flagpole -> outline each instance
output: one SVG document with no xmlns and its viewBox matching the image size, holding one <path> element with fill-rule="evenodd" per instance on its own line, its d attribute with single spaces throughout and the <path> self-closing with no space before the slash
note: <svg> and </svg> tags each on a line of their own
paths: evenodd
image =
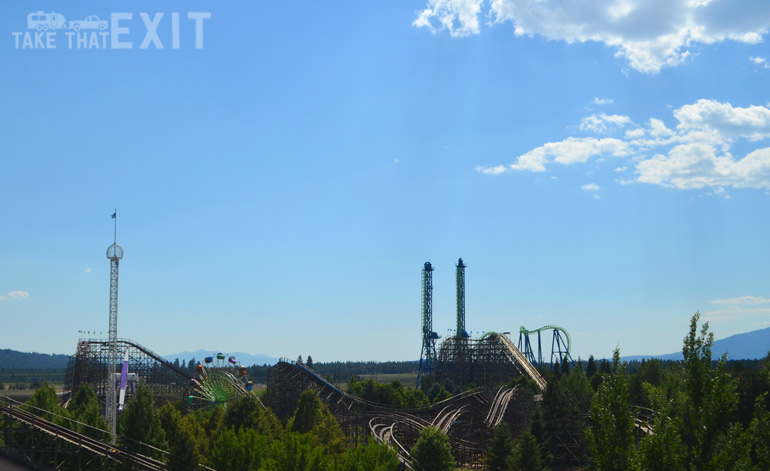
<svg viewBox="0 0 770 471">
<path fill-rule="evenodd" d="M 113 217 L 114 221 L 114 243 L 116 243 L 116 228 L 117 222 L 116 213 L 116 209 L 115 209 Z"/>
</svg>

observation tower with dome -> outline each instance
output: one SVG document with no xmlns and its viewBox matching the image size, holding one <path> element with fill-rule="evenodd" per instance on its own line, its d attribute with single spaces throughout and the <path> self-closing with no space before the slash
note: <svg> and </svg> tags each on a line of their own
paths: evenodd
<svg viewBox="0 0 770 471">
<path fill-rule="evenodd" d="M 107 376 L 108 389 L 106 399 L 106 416 L 112 433 L 113 441 L 115 436 L 117 423 L 116 417 L 117 413 L 116 390 L 116 386 L 114 378 L 118 361 L 117 334 L 118 302 L 118 284 L 119 262 L 122 258 L 124 253 L 122 248 L 116 242 L 116 209 L 112 216 L 114 223 L 114 243 L 108 247 L 106 254 L 111 263 L 110 278 L 109 323 L 109 335 L 108 339 L 109 357 Z"/>
</svg>

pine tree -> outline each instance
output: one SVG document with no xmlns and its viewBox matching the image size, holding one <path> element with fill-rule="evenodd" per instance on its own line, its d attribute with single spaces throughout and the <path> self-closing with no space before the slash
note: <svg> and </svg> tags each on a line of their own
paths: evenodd
<svg viewBox="0 0 770 471">
<path fill-rule="evenodd" d="M 421 431 L 418 439 L 411 451 L 412 467 L 413 471 L 453 471 L 456 463 L 451 451 L 451 446 L 447 435 L 434 427 L 426 427 Z"/>
<path fill-rule="evenodd" d="M 269 452 L 270 457 L 259 471 L 333 471 L 329 456 L 325 455 L 323 448 L 315 446 L 315 442 L 311 434 L 304 434 L 292 432 L 286 434 L 284 441 L 273 442 Z M 245 469 L 243 468 L 223 468 L 227 469 Z"/>
<path fill-rule="evenodd" d="M 375 443 L 372 437 L 370 436 L 366 445 L 359 445 L 345 454 L 336 467 L 336 471 L 394 471 L 398 468 L 399 462 L 396 452 L 388 446 L 384 444 Z"/>
<path fill-rule="evenodd" d="M 685 337 L 683 346 L 684 366 L 685 399 L 682 414 L 683 425 L 681 430 L 684 444 L 688 451 L 688 461 L 692 471 L 710 471 L 719 468 L 719 463 L 726 460 L 719 457 L 723 451 L 727 456 L 734 455 L 728 461 L 735 461 L 742 452 L 731 448 L 741 441 L 731 423 L 732 414 L 737 409 L 738 401 L 736 380 L 731 379 L 725 370 L 726 355 L 719 360 L 716 369 L 713 368 L 711 349 L 713 342 L 713 333 L 708 332 L 708 322 L 704 323 L 698 334 L 698 321 L 701 315 L 697 313 L 691 318 L 689 334 Z"/>
<path fill-rule="evenodd" d="M 594 426 L 586 431 L 591 468 L 596 471 L 635 470 L 637 466 L 634 431 L 634 422 L 635 418 L 629 407 L 629 377 L 626 371 L 626 365 L 620 363 L 619 348 L 613 352 L 613 360 L 610 374 L 605 375 L 597 393 L 591 404 L 591 418 Z"/>
<path fill-rule="evenodd" d="M 166 449 L 167 445 L 164 431 L 161 426 L 160 417 L 154 406 L 152 390 L 146 385 L 140 383 L 136 389 L 136 396 L 126 407 L 124 411 L 120 414 L 118 422 L 120 433 L 126 440 L 125 446 L 130 450 L 145 454 L 154 455 L 151 451 L 141 445 L 145 444 L 160 449 Z"/>
<path fill-rule="evenodd" d="M 590 355 L 588 360 L 587 363 L 585 372 L 587 377 L 590 379 L 596 372 L 597 370 L 596 363 L 593 355 Z"/>
<path fill-rule="evenodd" d="M 653 423 L 645 425 L 651 428 L 652 433 L 648 433 L 640 442 L 639 451 L 642 471 L 684 471 L 686 467 L 686 452 L 680 436 L 681 421 L 673 415 L 672 407 L 666 399 L 663 390 L 649 384 L 644 384 L 645 390 L 655 411 L 653 417 Z"/>
<path fill-rule="evenodd" d="M 755 401 L 754 417 L 749 428 L 753 441 L 753 451 L 758 465 L 757 469 L 764 470 L 770 470 L 770 415 L 765 404 L 767 393 L 762 393 Z"/>
<path fill-rule="evenodd" d="M 345 439 L 339 424 L 315 391 L 305 390 L 300 396 L 295 414 L 287 425 L 287 431 L 302 433 L 311 433 L 329 454 L 341 454 L 345 449 Z"/>
<path fill-rule="evenodd" d="M 500 423 L 494 430 L 490 445 L 486 452 L 484 464 L 487 471 L 508 471 L 508 461 L 513 453 L 514 448 L 509 426 L 505 423 Z"/>
<path fill-rule="evenodd" d="M 530 432 L 526 431 L 515 440 L 513 452 L 508 461 L 510 471 L 545 471 L 546 469 L 541 457 L 542 451 L 535 438 Z"/>
<path fill-rule="evenodd" d="M 194 439 L 184 432 L 180 432 L 171 441 L 171 451 L 168 459 L 167 466 L 167 471 L 188 471 L 197 469 L 200 462 L 200 457 L 197 452 Z"/>
<path fill-rule="evenodd" d="M 86 384 L 82 384 L 75 395 L 69 402 L 66 409 L 72 414 L 74 419 L 84 425 L 77 427 L 81 434 L 82 433 L 96 439 L 106 439 L 106 432 L 108 425 L 103 413 L 103 409 L 98 400 L 92 388 Z"/>
</svg>

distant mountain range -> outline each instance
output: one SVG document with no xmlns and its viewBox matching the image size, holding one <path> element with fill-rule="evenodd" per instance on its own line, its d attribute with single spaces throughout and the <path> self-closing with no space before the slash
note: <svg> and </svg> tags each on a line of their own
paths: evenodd
<svg viewBox="0 0 770 471">
<path fill-rule="evenodd" d="M 716 360 L 727 351 L 729 360 L 763 359 L 770 350 L 770 327 L 740 334 L 714 341 L 712 348 L 712 358 Z M 51 355 L 31 352 L 22 352 L 6 349 L 0 349 L 0 369 L 40 368 L 65 369 L 70 355 L 55 354 Z M 229 352 L 221 351 L 228 356 L 233 355 L 240 364 L 245 366 L 258 365 L 273 365 L 278 362 L 278 358 L 262 354 L 253 355 L 241 352 Z M 222 350 L 207 350 L 201 349 L 193 352 L 187 351 L 163 356 L 166 360 L 173 362 L 177 359 L 186 363 L 193 359 L 201 363 L 205 357 L 214 356 Z M 623 360 L 629 361 L 653 358 L 664 360 L 683 360 L 682 351 L 661 355 L 646 355 L 624 356 Z"/>
<path fill-rule="evenodd" d="M 719 340 L 715 340 L 712 346 L 712 359 L 717 360 L 727 351 L 729 360 L 738 360 L 761 359 L 765 357 L 770 350 L 770 327 L 767 328 L 735 335 Z M 662 355 L 639 355 L 623 357 L 624 360 L 628 361 L 655 358 L 662 360 L 683 360 L 683 355 L 681 351 Z"/>
<path fill-rule="evenodd" d="M 219 352 L 223 352 L 226 356 L 234 356 L 237 362 L 243 366 L 262 365 L 266 364 L 271 366 L 276 364 L 280 359 L 262 354 L 258 354 L 254 355 L 241 352 L 228 352 L 220 350 L 210 350 L 200 349 L 193 352 L 187 351 L 163 356 L 164 359 L 173 362 L 178 358 L 180 362 L 188 363 L 192 358 L 199 363 L 203 362 L 205 357 L 214 356 Z"/>
</svg>

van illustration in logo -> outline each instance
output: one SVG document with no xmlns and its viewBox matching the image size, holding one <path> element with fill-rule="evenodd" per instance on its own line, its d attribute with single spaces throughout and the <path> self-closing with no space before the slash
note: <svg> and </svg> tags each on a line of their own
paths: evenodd
<svg viewBox="0 0 770 471">
<path fill-rule="evenodd" d="M 97 15 L 88 16 L 83 20 L 70 21 L 69 26 L 72 30 L 79 31 L 82 29 L 97 29 L 102 31 L 107 28 L 107 21 L 101 20 Z"/>
<path fill-rule="evenodd" d="M 34 13 L 30 13 L 27 18 L 28 29 L 35 29 L 39 31 L 45 31 L 50 29 L 54 30 L 59 29 L 67 29 L 67 22 L 64 16 L 55 12 L 46 13 L 42 11 L 38 11 Z"/>
</svg>

